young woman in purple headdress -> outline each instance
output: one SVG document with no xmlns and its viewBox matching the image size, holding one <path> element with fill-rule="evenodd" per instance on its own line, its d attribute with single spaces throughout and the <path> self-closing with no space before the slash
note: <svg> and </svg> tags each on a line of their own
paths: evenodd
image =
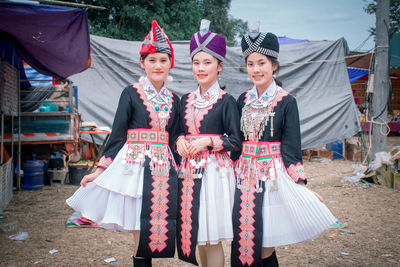
<svg viewBox="0 0 400 267">
<path fill-rule="evenodd" d="M 196 246 L 198 246 L 202 266 L 217 267 L 224 267 L 224 255 L 221 241 L 231 241 L 233 236 L 232 227 L 232 211 L 235 183 L 233 168 L 233 163 L 230 158 L 229 151 L 240 151 L 239 115 L 235 99 L 220 88 L 217 77 L 222 70 L 226 52 L 226 42 L 223 36 L 208 31 L 209 21 L 203 20 L 200 30 L 192 36 L 190 46 L 193 74 L 199 85 L 196 90 L 182 97 L 180 116 L 183 132 L 176 142 L 177 152 L 183 157 L 178 178 L 178 193 L 179 199 L 177 225 L 177 241 L 179 258 L 197 265 L 195 254 Z"/>
<path fill-rule="evenodd" d="M 322 202 L 320 197 L 305 187 L 306 177 L 302 161 L 299 115 L 295 97 L 285 91 L 275 82 L 273 75 L 278 69 L 278 61 L 279 45 L 277 37 L 271 33 L 259 33 L 258 29 L 242 38 L 242 49 L 246 62 L 248 76 L 254 84 L 253 88 L 242 94 L 238 99 L 238 105 L 241 116 L 241 127 L 243 144 L 242 151 L 235 168 L 237 179 L 237 184 L 233 214 L 234 239 L 232 243 L 231 266 L 264 266 L 277 267 L 278 263 L 274 247 L 311 240 L 336 221 L 334 217 L 328 209 Z"/>
<path fill-rule="evenodd" d="M 174 65 L 174 55 L 171 43 L 156 21 L 153 21 L 151 30 L 145 38 L 140 51 L 140 64 L 146 73 L 146 77 L 138 83 L 127 86 L 122 92 L 113 124 L 112 133 L 95 172 L 84 177 L 81 182 L 82 186 L 66 202 L 76 210 L 81 211 L 83 216 L 88 218 L 105 228 L 133 232 L 135 247 L 133 253 L 134 266 L 152 266 L 151 257 L 173 257 L 175 252 L 177 201 L 177 174 L 175 162 L 170 148 L 180 133 L 179 109 L 179 98 L 167 89 L 167 78 L 169 71 Z"/>
</svg>

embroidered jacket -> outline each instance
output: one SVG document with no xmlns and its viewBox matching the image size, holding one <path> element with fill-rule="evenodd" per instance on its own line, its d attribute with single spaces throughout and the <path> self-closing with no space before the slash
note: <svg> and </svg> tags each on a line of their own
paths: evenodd
<svg viewBox="0 0 400 267">
<path fill-rule="evenodd" d="M 198 238 L 199 216 L 200 195 L 202 184 L 202 178 L 207 168 L 207 162 L 209 162 L 209 155 L 215 156 L 215 160 L 219 167 L 232 167 L 233 163 L 228 152 L 229 151 L 239 151 L 241 146 L 240 133 L 240 118 L 235 99 L 221 89 L 216 82 L 202 97 L 198 91 L 192 92 L 183 96 L 181 100 L 181 111 L 180 115 L 182 134 L 180 138 L 185 138 L 190 141 L 200 138 L 204 135 L 212 137 L 212 145 L 198 153 L 187 158 L 183 158 L 181 165 L 181 179 L 178 179 L 178 205 L 179 209 L 177 219 L 177 247 L 178 255 L 180 259 L 191 263 L 198 266 L 195 254 Z"/>
<path fill-rule="evenodd" d="M 218 100 L 213 104 L 205 108 L 197 109 L 193 104 L 196 98 L 196 93 L 195 91 L 185 95 L 181 99 L 181 135 L 194 135 L 198 134 L 223 135 L 212 137 L 213 146 L 208 148 L 209 150 L 214 152 L 221 151 L 239 151 L 241 147 L 240 132 L 240 119 L 235 99 L 230 95 L 218 88 L 215 93 L 219 94 Z"/>
<path fill-rule="evenodd" d="M 146 94 L 143 90 L 139 90 L 138 86 L 133 84 L 126 87 L 121 94 L 117 110 L 115 116 L 112 128 L 112 132 L 104 150 L 103 155 L 99 162 L 98 166 L 106 168 L 110 165 L 120 150 L 126 142 L 128 129 L 143 128 L 157 130 L 161 130 L 158 121 L 157 115 L 151 107 L 146 106 Z M 165 131 L 169 133 L 169 144 L 171 148 L 180 133 L 179 114 L 179 110 L 180 102 L 178 96 L 164 87 L 160 92 L 161 96 L 168 94 L 172 97 L 172 109 L 169 115 L 169 119 L 165 128 Z M 150 98 L 157 97 L 152 94 L 148 94 Z M 177 161 L 178 156 L 174 153 L 175 160 Z M 146 90 L 150 90 L 149 86 Z"/>
<path fill-rule="evenodd" d="M 282 157 L 286 170 L 293 180 L 297 182 L 301 179 L 306 181 L 306 177 L 302 161 L 300 128 L 299 115 L 296 98 L 273 83 L 261 97 L 257 100 L 257 93 L 255 87 L 239 96 L 237 102 L 239 110 L 240 116 L 242 116 L 242 111 L 246 103 L 257 101 L 261 104 L 267 101 L 268 98 L 275 94 L 275 101 L 273 109 L 274 114 L 273 123 L 273 130 L 271 127 L 271 121 L 268 122 L 259 141 L 274 142 L 281 142 L 281 151 Z M 241 154 L 236 152 L 232 154 L 232 159 L 237 160 Z M 243 141 L 247 141 L 242 133 L 241 137 Z M 273 133 L 271 135 L 271 129 Z"/>
</svg>

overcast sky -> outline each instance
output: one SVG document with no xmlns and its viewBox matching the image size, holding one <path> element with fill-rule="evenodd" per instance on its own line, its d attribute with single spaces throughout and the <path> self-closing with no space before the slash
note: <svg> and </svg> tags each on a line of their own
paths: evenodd
<svg viewBox="0 0 400 267">
<path fill-rule="evenodd" d="M 336 40 L 344 36 L 351 50 L 368 51 L 374 47 L 374 41 L 372 37 L 360 47 L 364 40 L 368 38 L 369 34 L 368 29 L 375 26 L 375 16 L 365 13 L 363 9 L 367 2 L 361 0 L 232 0 L 230 12 L 232 16 L 249 22 L 257 20 L 261 22 L 260 30 L 266 32 L 270 31 L 279 36 L 285 36 L 297 39 L 320 40 Z"/>
</svg>

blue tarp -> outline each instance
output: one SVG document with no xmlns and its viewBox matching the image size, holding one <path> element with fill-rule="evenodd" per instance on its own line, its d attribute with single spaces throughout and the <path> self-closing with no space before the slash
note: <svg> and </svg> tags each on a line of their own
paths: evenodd
<svg viewBox="0 0 400 267">
<path fill-rule="evenodd" d="M 286 37 L 278 37 L 279 44 L 282 45 L 290 44 L 299 43 L 309 42 L 309 40 L 296 39 L 294 39 Z"/>
<path fill-rule="evenodd" d="M 22 59 L 39 72 L 46 75 L 63 79 L 87 69 L 90 65 L 90 42 L 88 22 L 86 9 L 80 9 L 55 6 L 9 2 L 5 1 L 0 3 L 0 31 L 10 35 L 15 45 L 15 50 Z"/>
<path fill-rule="evenodd" d="M 349 76 L 350 82 L 353 82 L 359 79 L 369 73 L 369 71 L 368 69 L 356 68 L 351 67 L 347 67 L 348 72 Z"/>
</svg>

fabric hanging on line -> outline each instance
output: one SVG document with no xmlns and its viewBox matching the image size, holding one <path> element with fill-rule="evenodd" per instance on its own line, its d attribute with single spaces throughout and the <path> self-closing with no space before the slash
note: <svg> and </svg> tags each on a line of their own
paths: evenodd
<svg viewBox="0 0 400 267">
<path fill-rule="evenodd" d="M 90 45 L 88 21 L 86 9 L 82 9 L 63 7 L 57 6 L 10 2 L 5 1 L 0 3 L 0 31 L 5 32 L 13 38 L 18 55 L 31 66 L 42 74 L 63 79 L 87 69 L 90 65 Z"/>
</svg>

